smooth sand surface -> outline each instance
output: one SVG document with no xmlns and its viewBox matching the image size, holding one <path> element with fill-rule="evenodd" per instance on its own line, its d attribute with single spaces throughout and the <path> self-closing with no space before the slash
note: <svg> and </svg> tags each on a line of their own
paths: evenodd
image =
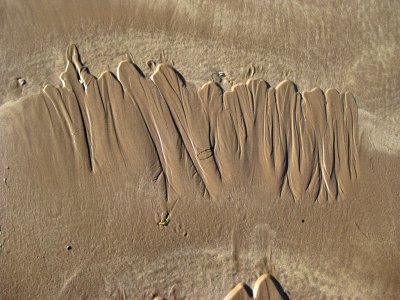
<svg viewBox="0 0 400 300">
<path fill-rule="evenodd" d="M 395 14 L 397 3 L 368 1 L 344 3 L 244 1 L 235 5 L 229 2 L 138 1 L 134 4 L 87 1 L 83 3 L 3 1 L 0 5 L 1 57 L 0 157 L 2 182 L 0 192 L 0 298 L 9 299 L 225 299 L 396 299 L 400 293 L 399 160 L 399 66 L 395 53 L 400 43 L 397 30 L 400 20 Z"/>
</svg>

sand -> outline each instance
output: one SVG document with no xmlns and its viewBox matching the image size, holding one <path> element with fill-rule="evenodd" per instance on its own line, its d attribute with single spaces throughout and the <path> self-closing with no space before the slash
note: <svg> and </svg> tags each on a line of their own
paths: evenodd
<svg viewBox="0 0 400 300">
<path fill-rule="evenodd" d="M 2 183 L 0 189 L 0 296 L 5 299 L 155 299 L 365 299 L 396 298 L 400 292 L 399 215 L 399 188 L 397 171 L 400 166 L 398 132 L 398 64 L 393 51 L 399 43 L 395 28 L 400 18 L 390 17 L 397 4 L 365 2 L 322 5 L 314 2 L 279 4 L 248 1 L 236 6 L 228 2 L 138 2 L 134 5 L 123 3 L 28 3 L 4 1 L 1 5 L 2 63 L 0 91 L 4 95 L 0 109 L 0 147 Z"/>
</svg>

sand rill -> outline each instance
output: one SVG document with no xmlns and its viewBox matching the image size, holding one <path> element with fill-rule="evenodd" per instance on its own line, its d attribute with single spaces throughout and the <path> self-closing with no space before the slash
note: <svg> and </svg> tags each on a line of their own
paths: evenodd
<svg viewBox="0 0 400 300">
<path fill-rule="evenodd" d="M 0 298 L 5 299 L 170 299 L 224 299 L 231 291 L 239 297 L 256 297 L 255 283 L 262 274 L 269 274 L 278 280 L 289 299 L 398 299 L 400 294 L 400 125 L 400 61 L 397 56 L 400 45 L 400 1 L 354 1 L 196 0 L 190 1 L 62 0 L 0 0 Z M 64 54 L 70 43 L 77 43 L 81 57 L 73 46 Z M 347 91 L 356 99 L 358 109 L 352 109 L 351 95 Z M 65 87 L 58 77 L 63 71 Z"/>
<path fill-rule="evenodd" d="M 125 170 L 139 174 L 146 174 L 151 181 L 160 182 L 165 194 L 165 206 L 167 215 L 171 207 L 167 208 L 169 200 L 197 191 L 206 197 L 216 198 L 237 187 L 244 186 L 280 194 L 285 190 L 289 191 L 295 200 L 309 198 L 316 201 L 333 200 L 344 196 L 346 191 L 357 176 L 357 107 L 354 97 L 349 93 L 340 93 L 333 89 L 324 92 L 317 88 L 309 92 L 298 93 L 295 83 L 283 81 L 275 89 L 262 79 L 249 78 L 245 84 L 237 84 L 229 91 L 224 91 L 216 82 L 209 82 L 198 90 L 184 79 L 177 70 L 167 63 L 159 63 L 150 78 L 145 77 L 139 67 L 129 60 L 120 63 L 116 75 L 109 71 L 104 73 L 97 79 L 82 65 L 77 48 L 71 45 L 67 51 L 67 68 L 61 75 L 62 87 L 46 86 L 37 98 L 38 113 L 42 116 L 35 124 L 21 124 L 24 136 L 32 136 L 31 147 L 40 142 L 29 130 L 47 130 L 46 139 L 60 138 L 67 143 L 60 151 L 70 165 L 81 159 L 92 174 L 118 169 L 121 177 L 125 175 Z"/>
<path fill-rule="evenodd" d="M 372 280 L 371 289 L 378 295 L 383 289 L 390 293 L 396 290 L 396 264 L 389 266 L 392 248 L 387 248 L 387 255 L 379 256 L 373 268 L 365 264 L 365 260 L 387 244 L 371 243 L 372 239 L 389 227 L 374 227 L 366 216 L 373 207 L 382 225 L 386 219 L 385 206 L 376 207 L 373 201 L 378 193 L 389 193 L 378 189 L 385 183 L 378 178 L 364 182 L 364 189 L 360 191 L 358 184 L 375 165 L 380 167 L 378 158 L 368 160 L 361 150 L 357 125 L 357 105 L 352 94 L 329 89 L 324 92 L 317 88 L 301 94 L 293 82 L 285 81 L 273 87 L 250 72 L 246 83 L 235 85 L 225 92 L 217 80 L 207 83 L 198 89 L 184 78 L 173 66 L 164 61 L 152 65 L 154 73 L 148 78 L 132 60 L 121 61 L 115 74 L 108 71 L 97 78 L 82 64 L 76 46 L 67 49 L 67 67 L 61 75 L 62 86 L 46 85 L 39 94 L 3 105 L 0 110 L 2 148 L 0 154 L 5 165 L 1 217 L 2 256 L 8 258 L 3 265 L 18 279 L 16 288 L 10 281 L 6 287 L 10 294 L 47 296 L 56 294 L 58 298 L 117 298 L 120 289 L 127 298 L 138 299 L 165 295 L 168 299 L 181 298 L 165 291 L 175 284 L 184 296 L 215 295 L 221 298 L 228 294 L 233 282 L 249 282 L 262 274 L 271 274 L 290 287 L 294 299 L 306 289 L 309 296 L 364 295 L 372 292 L 368 289 L 362 290 L 363 282 Z M 225 299 L 269 299 L 258 295 L 268 290 L 270 300 L 286 297 L 274 278 L 262 275 L 252 291 L 242 283 L 235 287 Z M 344 273 L 354 276 L 349 286 L 335 280 Z M 35 274 L 40 274 L 39 281 L 48 284 L 43 288 L 35 283 Z M 152 281 L 162 291 L 154 292 Z M 381 270 L 386 270 L 383 277 L 377 277 Z"/>
</svg>

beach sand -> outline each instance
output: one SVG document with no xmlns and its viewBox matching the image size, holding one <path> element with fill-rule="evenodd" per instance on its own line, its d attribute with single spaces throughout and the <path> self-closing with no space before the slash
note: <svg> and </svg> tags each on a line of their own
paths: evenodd
<svg viewBox="0 0 400 300">
<path fill-rule="evenodd" d="M 399 170 L 400 130 L 399 63 L 394 52 L 400 45 L 398 4 L 384 1 L 322 3 L 314 1 L 284 3 L 272 1 L 242 1 L 234 5 L 229 1 L 164 1 L 137 1 L 133 4 L 115 1 L 44 1 L 26 2 L 17 0 L 0 2 L 0 93 L 0 176 L 0 298 L 13 299 L 225 299 L 396 299 L 400 293 Z"/>
</svg>

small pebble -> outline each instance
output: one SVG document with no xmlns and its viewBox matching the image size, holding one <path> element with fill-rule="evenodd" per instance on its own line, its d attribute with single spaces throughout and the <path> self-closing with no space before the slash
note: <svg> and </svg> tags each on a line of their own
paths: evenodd
<svg viewBox="0 0 400 300">
<path fill-rule="evenodd" d="M 26 80 L 25 80 L 21 78 L 20 78 L 16 81 L 18 81 L 18 84 L 20 87 L 26 84 Z"/>
</svg>

